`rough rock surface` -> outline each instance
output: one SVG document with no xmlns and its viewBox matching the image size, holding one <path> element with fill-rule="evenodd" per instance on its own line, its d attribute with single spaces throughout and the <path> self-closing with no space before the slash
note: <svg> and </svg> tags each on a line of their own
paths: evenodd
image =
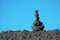
<svg viewBox="0 0 60 40">
<path fill-rule="evenodd" d="M 0 33 L 0 40 L 60 40 L 60 32 L 57 28 L 56 30 L 48 31 L 44 31 L 46 30 L 41 31 L 33 32 L 25 30 L 23 31 L 8 31 Z"/>
</svg>

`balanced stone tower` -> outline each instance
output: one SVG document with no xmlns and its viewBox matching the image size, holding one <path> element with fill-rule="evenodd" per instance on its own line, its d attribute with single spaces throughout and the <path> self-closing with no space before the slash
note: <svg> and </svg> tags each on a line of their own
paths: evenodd
<svg viewBox="0 0 60 40">
<path fill-rule="evenodd" d="M 36 18 L 33 24 L 32 28 L 33 32 L 36 32 L 41 30 L 42 32 L 44 28 L 44 26 L 43 24 L 40 20 L 39 22 L 39 17 L 38 10 L 35 10 L 35 16 Z"/>
</svg>

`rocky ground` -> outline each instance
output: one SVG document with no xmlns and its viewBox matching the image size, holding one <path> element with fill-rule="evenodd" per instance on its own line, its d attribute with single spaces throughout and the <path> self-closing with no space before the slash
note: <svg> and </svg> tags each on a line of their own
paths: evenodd
<svg viewBox="0 0 60 40">
<path fill-rule="evenodd" d="M 60 40 L 60 30 L 56 29 L 57 30 L 54 30 L 50 31 L 52 30 L 48 31 L 43 30 L 43 31 L 31 32 L 26 30 L 22 31 L 9 31 L 1 32 L 0 35 L 0 40 Z"/>
</svg>

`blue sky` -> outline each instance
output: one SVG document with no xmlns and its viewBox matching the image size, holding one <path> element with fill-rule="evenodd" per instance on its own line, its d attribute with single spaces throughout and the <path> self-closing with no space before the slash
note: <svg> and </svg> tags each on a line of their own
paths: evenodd
<svg viewBox="0 0 60 40">
<path fill-rule="evenodd" d="M 0 32 L 8 30 L 22 30 L 26 29 L 27 30 L 32 31 L 31 27 L 35 19 L 34 12 L 34 10 L 38 9 L 39 10 L 39 14 L 40 20 L 41 21 L 43 22 L 45 26 L 45 30 L 49 30 L 58 29 L 56 28 L 60 29 L 60 0 L 0 0 Z"/>
</svg>

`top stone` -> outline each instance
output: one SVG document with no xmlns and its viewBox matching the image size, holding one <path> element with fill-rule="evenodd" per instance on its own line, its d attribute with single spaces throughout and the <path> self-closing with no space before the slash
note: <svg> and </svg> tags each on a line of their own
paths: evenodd
<svg viewBox="0 0 60 40">
<path fill-rule="evenodd" d="M 39 10 L 35 10 L 35 16 L 38 17 L 39 16 L 38 11 Z"/>
<path fill-rule="evenodd" d="M 39 17 L 38 10 L 35 10 L 35 15 L 37 22 L 39 19 Z"/>
</svg>

